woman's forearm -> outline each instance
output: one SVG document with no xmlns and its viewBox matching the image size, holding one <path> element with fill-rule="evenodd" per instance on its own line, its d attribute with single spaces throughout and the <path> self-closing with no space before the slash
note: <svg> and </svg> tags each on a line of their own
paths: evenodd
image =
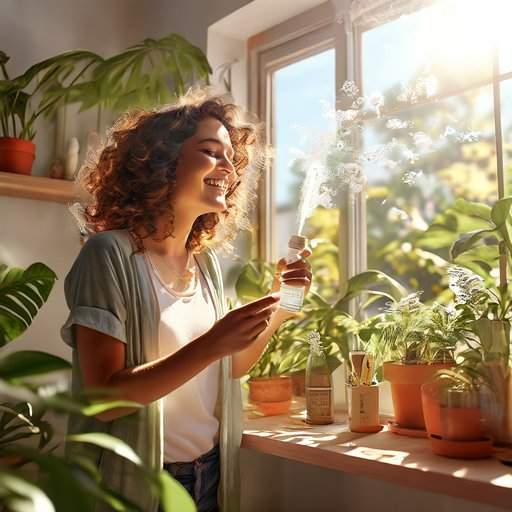
<svg viewBox="0 0 512 512">
<path fill-rule="evenodd" d="M 215 344 L 207 341 L 201 336 L 173 354 L 155 360 L 132 368 L 126 368 L 113 374 L 104 385 L 111 391 L 115 399 L 133 401 L 145 405 L 161 398 L 178 388 L 222 356 L 216 353 Z M 96 416 L 103 421 L 109 421 L 136 411 L 132 408 L 116 408 Z"/>
</svg>

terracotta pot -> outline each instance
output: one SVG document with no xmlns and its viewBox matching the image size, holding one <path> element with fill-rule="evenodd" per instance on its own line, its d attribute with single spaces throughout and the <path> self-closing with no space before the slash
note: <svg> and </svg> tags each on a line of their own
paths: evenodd
<svg viewBox="0 0 512 512">
<path fill-rule="evenodd" d="M 7 137 L 0 137 L 0 171 L 29 175 L 31 174 L 33 162 L 35 158 L 35 146 L 31 141 Z"/>
<path fill-rule="evenodd" d="M 485 436 L 482 420 L 482 410 L 478 407 L 441 407 L 441 437 L 445 439 L 457 441 L 475 441 L 482 440 Z"/>
<path fill-rule="evenodd" d="M 421 386 L 421 395 L 423 414 L 425 422 L 425 427 L 429 435 L 441 436 L 442 429 L 441 422 L 441 407 L 439 393 L 439 386 L 434 382 L 427 382 Z"/>
<path fill-rule="evenodd" d="M 292 381 L 290 376 L 278 376 L 267 378 L 258 378 L 249 380 L 249 399 L 259 412 L 266 416 L 283 414 L 287 413 L 291 405 L 292 393 Z"/>
<path fill-rule="evenodd" d="M 423 411 L 421 393 L 421 386 L 426 382 L 439 370 L 451 368 L 454 365 L 445 363 L 431 364 L 407 364 L 392 362 L 386 362 L 383 366 L 383 377 L 391 383 L 391 391 L 396 423 L 401 427 L 413 429 L 425 429 L 425 422 Z"/>
</svg>

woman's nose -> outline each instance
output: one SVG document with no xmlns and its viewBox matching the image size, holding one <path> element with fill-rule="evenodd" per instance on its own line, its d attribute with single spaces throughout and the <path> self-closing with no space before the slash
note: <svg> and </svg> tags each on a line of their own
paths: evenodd
<svg viewBox="0 0 512 512">
<path fill-rule="evenodd" d="M 226 174 L 230 174 L 235 172 L 235 168 L 233 162 L 232 164 L 231 160 L 227 158 L 223 158 L 220 162 L 220 169 L 226 172 Z"/>
</svg>

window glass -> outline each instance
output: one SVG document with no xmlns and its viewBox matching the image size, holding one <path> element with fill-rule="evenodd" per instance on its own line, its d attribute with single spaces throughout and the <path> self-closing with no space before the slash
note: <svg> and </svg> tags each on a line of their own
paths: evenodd
<svg viewBox="0 0 512 512">
<path fill-rule="evenodd" d="M 505 195 L 508 195 L 512 193 L 512 80 L 507 80 L 501 83 L 501 113 L 502 127 L 503 149 L 505 184 Z"/>
<path fill-rule="evenodd" d="M 490 204 L 497 199 L 496 150 L 493 103 L 492 74 L 493 55 L 498 52 L 501 75 L 512 71 L 512 45 L 505 22 L 512 11 L 512 2 L 501 0 L 442 0 L 433 5 L 362 33 L 362 93 L 367 97 L 379 90 L 385 101 L 381 111 L 366 117 L 360 139 L 368 185 L 368 266 L 386 271 L 397 278 L 411 290 L 423 290 L 425 300 L 447 296 L 446 264 L 449 259 L 449 249 L 456 233 L 426 228 L 434 223 L 446 226 L 450 219 L 442 215 L 458 198 Z M 512 160 L 512 79 L 501 83 L 502 132 L 506 187 L 509 192 Z M 458 225 L 449 227 L 457 233 L 476 228 L 463 216 L 457 215 Z"/>
<path fill-rule="evenodd" d="M 363 155 L 367 154 L 371 161 L 365 161 L 365 169 L 368 180 L 367 224 L 368 242 L 368 266 L 386 271 L 398 279 L 411 290 L 422 290 L 425 301 L 435 297 L 446 287 L 445 263 L 452 240 L 430 236 L 426 230 L 440 212 L 445 211 L 457 198 L 488 203 L 497 199 L 496 162 L 492 91 L 490 85 L 433 103 L 429 103 L 402 111 L 400 115 L 373 120 L 365 124 L 363 134 Z"/>
<path fill-rule="evenodd" d="M 298 213 L 301 191 L 306 173 L 311 171 L 307 158 L 318 141 L 335 133 L 335 122 L 332 115 L 335 105 L 335 53 L 333 48 L 299 61 L 277 70 L 273 76 L 273 144 L 275 152 L 274 171 L 276 218 L 271 220 L 275 225 L 277 255 L 282 256 L 286 254 L 289 237 L 298 232 Z M 323 238 L 336 245 L 337 237 L 338 213 L 336 208 L 324 208 L 319 206 L 307 220 L 303 232 L 309 238 Z M 326 271 L 325 289 L 329 280 L 337 277 L 336 257 L 330 256 L 330 271 Z M 321 246 L 315 253 L 320 254 Z M 317 284 L 322 284 L 321 276 Z"/>
<path fill-rule="evenodd" d="M 492 51 L 493 45 L 492 26 L 485 26 L 492 23 L 489 11 L 482 1 L 464 0 L 444 0 L 431 6 L 402 17 L 362 33 L 362 65 L 363 91 L 367 94 L 377 90 L 384 94 L 386 99 L 385 105 L 387 109 L 399 108 L 409 101 L 418 101 L 440 93 L 459 91 L 491 79 L 492 75 Z M 510 58 L 504 46 L 503 58 L 507 60 Z"/>
</svg>

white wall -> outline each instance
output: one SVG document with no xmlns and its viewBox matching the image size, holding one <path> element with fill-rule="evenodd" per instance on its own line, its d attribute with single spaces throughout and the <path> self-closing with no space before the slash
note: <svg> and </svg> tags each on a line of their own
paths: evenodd
<svg viewBox="0 0 512 512">
<path fill-rule="evenodd" d="M 190 0 L 186 2 L 162 0 L 26 0 L 1 0 L 0 5 L 0 48 L 12 58 L 7 67 L 13 78 L 38 61 L 64 51 L 81 48 L 90 50 L 107 57 L 147 37 L 158 38 L 173 32 L 179 33 L 206 51 L 207 26 L 244 4 L 249 0 Z M 35 261 L 43 261 L 57 273 L 59 280 L 50 298 L 29 330 L 9 348 L 9 350 L 29 348 L 43 350 L 69 357 L 71 352 L 60 340 L 58 331 L 67 314 L 63 294 L 63 280 L 80 248 L 78 236 L 65 205 L 48 202 L 4 197 L 0 195 L 0 260 L 11 266 L 26 266 Z M 36 139 L 37 152 L 33 175 L 47 175 L 47 170 L 55 155 L 55 136 L 52 123 L 41 121 Z M 77 115 L 73 107 L 67 110 L 68 138 L 77 135 L 83 148 L 87 131 L 95 128 L 97 114 L 93 111 Z"/>
<path fill-rule="evenodd" d="M 25 199 L 20 199 L 0 196 L 0 260 L 11 266 L 25 267 L 38 260 L 48 265 L 58 275 L 58 280 L 47 302 L 28 330 L 18 339 L 2 350 L 42 350 L 66 357 L 70 356 L 70 351 L 60 339 L 59 330 L 67 315 L 64 299 L 63 288 L 64 278 L 79 250 L 79 235 L 65 205 Z"/>
</svg>

